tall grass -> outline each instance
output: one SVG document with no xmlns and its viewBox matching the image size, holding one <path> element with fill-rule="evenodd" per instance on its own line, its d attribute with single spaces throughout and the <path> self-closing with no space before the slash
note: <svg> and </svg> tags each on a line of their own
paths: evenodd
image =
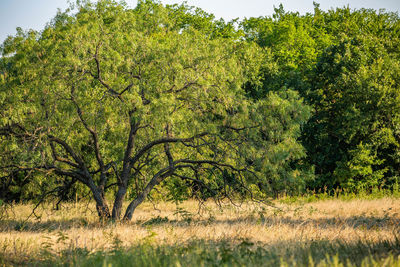
<svg viewBox="0 0 400 267">
<path fill-rule="evenodd" d="M 400 247 L 399 243 L 392 243 L 380 242 L 374 244 L 359 242 L 353 244 L 337 242 L 332 243 L 324 241 L 313 241 L 302 244 L 296 244 L 296 249 L 283 251 L 276 248 L 268 249 L 243 239 L 239 244 L 233 245 L 228 241 L 213 242 L 197 241 L 182 245 L 159 245 L 150 243 L 138 245 L 127 248 L 116 247 L 107 252 L 101 251 L 93 253 L 83 250 L 63 250 L 59 256 L 45 258 L 40 261 L 32 262 L 30 264 L 48 266 L 142 266 L 378 266 L 400 266 L 400 258 L 387 251 L 389 247 L 396 249 L 398 254 Z"/>
<path fill-rule="evenodd" d="M 178 204 L 161 202 L 156 204 L 156 210 L 152 203 L 146 203 L 137 210 L 133 221 L 128 224 L 98 222 L 94 206 L 83 203 L 75 203 L 65 204 L 61 210 L 51 210 L 49 206 L 45 206 L 33 216 L 28 218 L 32 210 L 32 205 L 15 205 L 0 216 L 0 266 L 24 265 L 29 266 L 400 266 L 400 199 L 394 196 L 386 196 L 373 199 L 363 198 L 324 197 L 319 195 L 319 200 L 306 201 L 302 199 L 273 202 L 279 209 L 252 203 L 243 203 L 240 207 L 227 203 L 221 207 L 209 202 L 199 210 L 199 206 L 193 201 L 188 201 Z"/>
</svg>

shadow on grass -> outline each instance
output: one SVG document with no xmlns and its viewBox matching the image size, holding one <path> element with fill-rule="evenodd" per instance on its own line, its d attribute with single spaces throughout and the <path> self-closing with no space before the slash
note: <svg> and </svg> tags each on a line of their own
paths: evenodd
<svg viewBox="0 0 400 267">
<path fill-rule="evenodd" d="M 0 232 L 18 231 L 23 232 L 37 232 L 62 230 L 66 230 L 74 228 L 80 228 L 84 227 L 90 229 L 101 227 L 106 225 L 106 223 L 96 222 L 90 222 L 83 218 L 75 218 L 77 219 L 59 220 L 33 221 L 17 220 L 0 220 Z"/>
<path fill-rule="evenodd" d="M 388 227 L 398 227 L 400 230 L 400 219 L 396 217 L 386 216 L 382 217 L 366 216 L 335 217 L 329 218 L 309 218 L 303 219 L 284 216 L 276 216 L 266 217 L 262 215 L 253 216 L 249 216 L 232 219 L 217 219 L 213 218 L 207 219 L 194 219 L 191 217 L 184 218 L 181 220 L 171 220 L 167 217 L 162 217 L 158 216 L 146 221 L 139 220 L 129 223 L 145 227 L 150 226 L 160 226 L 169 225 L 177 227 L 186 227 L 189 225 L 222 225 L 227 224 L 231 225 L 242 224 L 259 224 L 269 227 L 277 225 L 285 225 L 291 227 L 307 226 L 311 225 L 320 228 L 325 229 L 333 227 L 350 227 L 356 229 L 376 229 Z M 46 231 L 67 230 L 73 228 L 85 228 L 90 229 L 102 227 L 112 224 L 112 222 L 90 222 L 83 218 L 74 218 L 76 219 L 60 220 L 32 221 L 14 220 L 0 220 L 0 232 L 18 231 L 23 232 L 39 232 Z"/>
<path fill-rule="evenodd" d="M 268 226 L 281 225 L 285 225 L 294 227 L 311 225 L 322 228 L 336 227 L 340 226 L 349 227 L 356 229 L 361 227 L 367 229 L 372 229 L 384 227 L 395 226 L 400 226 L 400 219 L 393 217 L 383 217 L 357 216 L 343 217 L 321 218 L 312 219 L 312 218 L 303 219 L 281 216 L 283 217 L 270 217 L 266 218 L 260 215 L 258 219 L 253 217 L 238 219 L 221 220 L 217 220 L 213 223 L 229 224 L 233 224 L 255 222 L 255 221 L 263 225 Z"/>
<path fill-rule="evenodd" d="M 273 216 L 269 217 L 261 216 L 249 216 L 232 219 L 217 219 L 213 218 L 200 220 L 195 220 L 191 218 L 187 218 L 179 221 L 175 220 L 170 220 L 166 217 L 157 216 L 147 221 L 137 221 L 136 224 L 146 226 L 150 225 L 159 226 L 165 225 L 186 226 L 189 224 L 198 225 L 222 225 L 226 224 L 230 225 L 241 224 L 260 224 L 269 227 L 277 225 L 284 225 L 294 227 L 311 225 L 319 228 L 342 227 L 350 227 L 355 229 L 359 228 L 368 229 L 375 229 L 387 227 L 398 226 L 400 229 L 400 219 L 395 217 L 386 216 L 382 217 L 366 216 L 337 217 L 327 218 L 318 218 L 314 219 L 310 218 L 303 219 L 283 216 Z"/>
</svg>

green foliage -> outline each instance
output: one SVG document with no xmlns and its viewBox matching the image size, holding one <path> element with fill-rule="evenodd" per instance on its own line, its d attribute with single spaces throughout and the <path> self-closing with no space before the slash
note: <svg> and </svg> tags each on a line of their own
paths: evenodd
<svg viewBox="0 0 400 267">
<path fill-rule="evenodd" d="M 387 172 L 387 168 L 373 171 L 378 167 L 384 163 L 384 160 L 379 160 L 376 154 L 371 155 L 371 149 L 367 148 L 362 143 L 355 149 L 349 151 L 350 159 L 349 161 L 345 162 L 343 167 L 341 162 L 337 164 L 338 166 L 335 171 L 334 174 L 344 187 L 349 188 L 355 191 L 365 188 L 378 188 L 382 182 L 385 172 Z"/>
<path fill-rule="evenodd" d="M 303 94 L 308 88 L 306 74 L 310 72 L 316 62 L 318 57 L 324 49 L 332 43 L 332 37 L 327 34 L 325 30 L 316 25 L 316 20 L 315 15 L 308 14 L 302 17 L 297 13 L 285 12 L 281 4 L 280 7 L 275 9 L 275 14 L 271 17 L 266 17 L 252 18 L 244 20 L 241 25 L 245 33 L 246 39 L 250 40 L 255 42 L 264 48 L 266 57 L 261 67 L 262 86 L 257 88 L 257 90 L 251 89 L 250 94 L 255 97 L 263 97 L 269 91 L 274 91 L 279 90 L 284 87 L 296 90 Z"/>
<path fill-rule="evenodd" d="M 251 136 L 252 141 L 246 149 L 247 159 L 250 161 L 257 171 L 264 174 L 264 180 L 259 180 L 258 185 L 262 191 L 266 190 L 276 196 L 280 192 L 297 193 L 302 191 L 308 178 L 312 178 L 312 174 L 307 175 L 310 170 L 303 164 L 302 160 L 305 156 L 305 150 L 297 140 L 301 132 L 301 126 L 308 118 L 310 114 L 310 108 L 304 104 L 297 92 L 290 90 L 283 90 L 278 92 L 270 92 L 266 98 L 259 100 L 257 105 L 253 114 L 254 118 L 261 126 L 259 130 L 261 134 Z"/>
<path fill-rule="evenodd" d="M 334 179 L 329 180 L 331 184 L 340 183 L 344 186 L 366 186 L 370 188 L 382 184 L 384 177 L 398 176 L 399 151 L 398 116 L 400 110 L 399 101 L 399 61 L 394 54 L 390 53 L 387 46 L 391 45 L 375 37 L 369 36 L 360 36 L 356 38 L 345 39 L 339 44 L 328 49 L 320 59 L 315 70 L 313 88 L 310 98 L 315 107 L 315 114 L 308 124 L 305 140 L 310 153 L 310 157 L 318 170 L 323 174 Z"/>
<path fill-rule="evenodd" d="M 394 13 L 366 9 L 352 10 L 348 7 L 324 12 L 315 3 L 314 14 L 299 15 L 298 13 L 285 12 L 282 6 L 276 7 L 274 16 L 247 19 L 241 24 L 247 40 L 255 42 L 265 50 L 259 73 L 261 77 L 260 82 L 247 84 L 246 90 L 249 95 L 257 99 L 264 97 L 271 91 L 279 91 L 286 88 L 298 91 L 314 109 L 313 114 L 302 132 L 302 142 L 307 150 L 308 163 L 315 167 L 316 179 L 307 185 L 317 189 L 326 186 L 333 188 L 339 185 L 357 190 L 363 187 L 372 188 L 385 183 L 390 186 L 398 174 L 398 95 L 399 37 L 400 21 L 398 15 Z"/>
<path fill-rule="evenodd" d="M 140 1 L 135 9 L 129 9 L 116 1 L 104 0 L 96 3 L 86 1 L 77 3 L 74 9 L 59 13 L 41 33 L 18 31 L 17 36 L 8 38 L 2 46 L 0 97 L 0 131 L 1 145 L 0 160 L 3 166 L 2 173 L 30 171 L 29 181 L 37 182 L 43 196 L 48 191 L 81 193 L 90 190 L 96 199 L 99 215 L 110 214 L 105 197 L 118 195 L 114 208 L 118 209 L 124 196 L 141 202 L 156 185 L 171 200 L 179 201 L 191 197 L 206 199 L 210 197 L 222 198 L 232 195 L 243 197 L 251 192 L 264 197 L 283 190 L 296 192 L 304 187 L 304 178 L 296 167 L 303 168 L 304 149 L 297 141 L 301 129 L 311 112 L 296 92 L 283 90 L 269 94 L 259 99 L 250 99 L 243 88 L 246 83 L 252 86 L 260 83 L 263 53 L 257 45 L 242 39 L 243 32 L 236 29 L 236 21 L 226 23 L 199 9 L 183 5 L 164 6 L 156 1 Z"/>
</svg>

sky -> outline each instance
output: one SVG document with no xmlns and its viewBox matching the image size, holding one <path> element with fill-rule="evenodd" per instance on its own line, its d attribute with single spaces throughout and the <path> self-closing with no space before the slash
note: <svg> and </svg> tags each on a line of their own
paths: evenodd
<svg viewBox="0 0 400 267">
<path fill-rule="evenodd" d="M 67 8 L 69 4 L 67 0 L 0 0 L 0 44 L 4 41 L 8 35 L 14 35 L 16 32 L 16 27 L 20 27 L 25 30 L 29 29 L 42 30 L 45 26 L 54 16 L 59 8 L 63 10 Z M 313 0 L 210 0 L 189 0 L 186 2 L 190 5 L 199 7 L 208 12 L 213 14 L 218 18 L 222 17 L 226 20 L 230 20 L 236 18 L 268 16 L 273 14 L 274 6 L 277 7 L 281 2 L 285 10 L 290 11 L 297 11 L 304 15 L 307 12 L 313 12 Z M 315 1 L 320 3 L 320 8 L 324 10 L 328 10 L 332 8 L 347 6 L 354 9 L 364 8 L 383 9 L 400 13 L 400 0 L 318 0 Z M 182 0 L 160 0 L 165 4 L 182 3 Z M 124 0 L 131 7 L 135 7 L 138 0 Z"/>
</svg>

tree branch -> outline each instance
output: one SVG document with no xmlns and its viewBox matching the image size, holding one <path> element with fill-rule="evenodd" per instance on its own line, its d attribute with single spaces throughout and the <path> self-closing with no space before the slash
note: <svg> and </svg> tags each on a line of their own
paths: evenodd
<svg viewBox="0 0 400 267">
<path fill-rule="evenodd" d="M 131 160 L 132 165 L 138 161 L 146 152 L 155 146 L 161 144 L 170 143 L 189 142 L 201 137 L 208 135 L 207 131 L 206 133 L 202 133 L 189 138 L 163 138 L 153 141 L 149 143 L 137 152 L 136 154 Z"/>
<path fill-rule="evenodd" d="M 52 135 L 48 135 L 49 140 L 50 142 L 54 142 L 62 146 L 66 151 L 75 161 L 79 166 L 82 169 L 86 169 L 85 165 L 83 161 L 73 150 L 66 142 Z"/>
<path fill-rule="evenodd" d="M 175 169 L 170 166 L 169 166 L 165 168 L 156 173 L 144 189 L 137 197 L 136 199 L 131 202 L 127 208 L 127 209 L 124 216 L 124 220 L 127 221 L 131 220 L 132 218 L 133 213 L 137 206 L 143 202 L 153 188 L 160 183 L 167 177 L 173 174 L 175 170 Z"/>
<path fill-rule="evenodd" d="M 175 176 L 184 180 L 189 180 L 195 182 L 201 186 L 205 188 L 211 192 L 216 195 L 217 193 L 217 192 L 208 186 L 202 181 L 198 179 L 193 178 L 181 175 L 175 173 L 171 175 L 174 176 Z"/>
<path fill-rule="evenodd" d="M 74 104 L 76 107 L 77 113 L 80 120 L 84 126 L 85 128 L 90 134 L 92 138 L 94 146 L 95 154 L 96 159 L 99 165 L 101 179 L 100 177 L 100 185 L 103 189 L 107 181 L 107 177 L 105 174 L 105 165 L 102 158 L 100 151 L 100 147 L 97 132 L 89 126 L 85 119 L 83 117 L 82 111 L 75 99 L 74 94 L 74 87 L 72 87 L 71 90 L 71 99 Z"/>
<path fill-rule="evenodd" d="M 127 186 L 130 171 L 133 163 L 130 160 L 135 140 L 135 138 L 136 134 L 139 129 L 139 123 L 135 123 L 132 118 L 134 111 L 135 113 L 135 109 L 134 108 L 129 114 L 130 124 L 130 131 L 128 136 L 128 140 L 124 155 L 123 164 L 122 174 L 121 181 L 124 185 L 125 186 Z"/>
<path fill-rule="evenodd" d="M 124 93 L 130 89 L 133 85 L 133 83 L 130 84 L 124 89 L 120 92 L 119 93 L 115 90 L 107 83 L 103 80 L 101 73 L 100 63 L 99 56 L 99 51 L 102 44 L 101 41 L 96 45 L 95 55 L 94 53 L 93 58 L 94 58 L 96 65 L 97 75 L 92 75 L 94 74 L 90 73 L 92 77 L 98 80 L 108 91 L 111 95 L 115 96 L 121 100 L 123 103 L 122 94 Z M 138 75 L 131 75 L 131 77 L 139 80 L 142 78 Z"/>
<path fill-rule="evenodd" d="M 54 160 L 57 161 L 68 164 L 69 165 L 76 168 L 79 168 L 79 165 L 74 163 L 67 159 L 60 157 L 56 152 L 55 145 L 54 147 L 53 141 L 50 141 L 50 146 L 52 151 L 52 155 Z"/>
</svg>

